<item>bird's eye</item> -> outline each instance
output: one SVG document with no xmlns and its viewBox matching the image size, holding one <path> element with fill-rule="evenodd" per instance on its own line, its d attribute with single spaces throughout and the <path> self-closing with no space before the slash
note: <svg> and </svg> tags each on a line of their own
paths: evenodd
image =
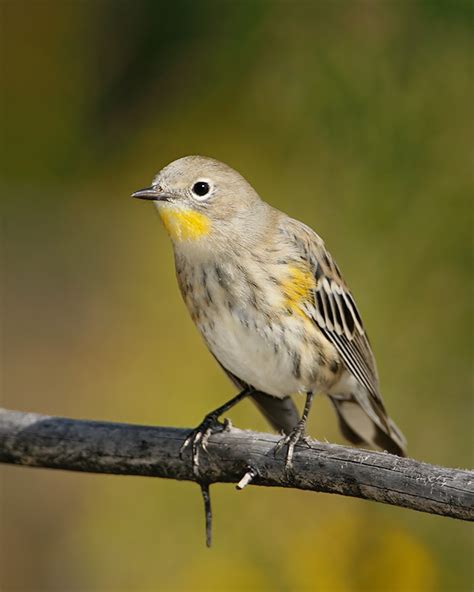
<svg viewBox="0 0 474 592">
<path fill-rule="evenodd" d="M 209 193 L 211 188 L 209 183 L 206 181 L 198 181 L 193 185 L 192 190 L 192 191 L 196 198 L 202 200 L 206 199 Z"/>
</svg>

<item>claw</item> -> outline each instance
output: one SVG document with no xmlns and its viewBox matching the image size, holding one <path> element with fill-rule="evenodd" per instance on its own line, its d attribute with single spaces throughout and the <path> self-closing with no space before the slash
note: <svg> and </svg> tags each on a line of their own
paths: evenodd
<svg viewBox="0 0 474 592">
<path fill-rule="evenodd" d="M 202 434 L 201 443 L 201 447 L 206 453 L 209 439 L 212 434 L 212 430 L 211 428 L 207 428 L 205 432 Z"/>
<path fill-rule="evenodd" d="M 207 453 L 207 447 L 209 439 L 212 434 L 214 429 L 222 426 L 214 415 L 210 415 L 205 417 L 199 426 L 190 432 L 180 449 L 179 455 L 182 460 L 185 452 L 190 446 L 191 448 L 193 473 L 197 477 L 199 477 L 199 461 L 200 451 L 203 450 Z"/>
<path fill-rule="evenodd" d="M 247 387 L 230 400 L 207 415 L 198 427 L 191 431 L 178 452 L 182 461 L 185 450 L 191 446 L 193 473 L 199 480 L 199 454 L 201 449 L 206 451 L 209 438 L 216 429 L 223 430 L 229 430 L 231 425 L 229 420 L 225 420 L 223 425 L 218 420 L 219 417 L 230 409 L 237 403 L 249 395 L 252 391 L 251 387 Z"/>
<path fill-rule="evenodd" d="M 290 437 L 288 436 L 284 436 L 278 441 L 273 450 L 273 456 L 276 457 L 283 447 L 289 444 L 289 441 Z"/>
<path fill-rule="evenodd" d="M 300 422 L 289 434 L 279 440 L 279 442 L 275 445 L 273 453 L 275 458 L 283 447 L 287 447 L 285 462 L 285 470 L 287 471 L 293 468 L 293 459 L 295 446 L 302 440 L 309 447 L 308 438 L 304 434 L 304 423 Z"/>
</svg>

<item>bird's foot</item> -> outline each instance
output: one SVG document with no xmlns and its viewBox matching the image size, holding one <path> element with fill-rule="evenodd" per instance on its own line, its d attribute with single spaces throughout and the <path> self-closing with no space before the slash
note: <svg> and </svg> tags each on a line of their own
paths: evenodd
<svg viewBox="0 0 474 592">
<path fill-rule="evenodd" d="M 286 445 L 287 448 L 285 462 L 285 470 L 288 471 L 292 469 L 293 465 L 293 458 L 295 446 L 300 442 L 305 443 L 308 447 L 310 446 L 308 438 L 305 434 L 305 422 L 300 421 L 292 431 L 278 442 L 275 447 L 273 452 L 275 457 Z"/>
<path fill-rule="evenodd" d="M 210 436 L 217 431 L 221 431 L 226 429 L 227 423 L 222 424 L 222 423 L 218 421 L 218 417 L 214 412 L 207 415 L 201 423 L 194 429 L 190 433 L 183 444 L 180 449 L 180 458 L 182 459 L 186 450 L 191 447 L 193 472 L 196 477 L 199 477 L 199 459 L 201 450 L 207 453 L 207 446 Z"/>
</svg>

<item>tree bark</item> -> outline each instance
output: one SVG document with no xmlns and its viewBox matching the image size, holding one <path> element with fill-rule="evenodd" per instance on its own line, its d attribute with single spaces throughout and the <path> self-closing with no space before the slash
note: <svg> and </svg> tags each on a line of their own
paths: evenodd
<svg viewBox="0 0 474 592">
<path fill-rule="evenodd" d="M 275 457 L 273 449 L 280 437 L 269 434 L 238 430 L 234 428 L 223 429 L 209 438 L 207 453 L 200 454 L 199 480 L 193 473 L 189 451 L 180 459 L 180 449 L 189 431 L 185 429 L 143 426 L 119 423 L 76 420 L 0 409 L 0 462 L 28 466 L 98 473 L 145 476 L 197 481 L 209 484 L 217 482 L 240 482 L 241 488 L 249 483 L 261 486 L 277 486 L 352 496 L 434 514 L 472 521 L 474 517 L 474 475 L 472 471 L 440 467 L 383 453 L 313 441 L 296 446 L 292 471 L 285 471 L 285 449 Z"/>
</svg>

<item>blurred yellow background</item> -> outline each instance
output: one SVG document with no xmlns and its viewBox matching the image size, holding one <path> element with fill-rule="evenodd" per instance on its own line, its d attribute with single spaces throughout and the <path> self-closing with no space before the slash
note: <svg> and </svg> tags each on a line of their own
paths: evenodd
<svg viewBox="0 0 474 592">
<path fill-rule="evenodd" d="M 157 170 L 179 156 L 196 153 L 220 158 L 241 172 L 268 201 L 316 229 L 324 238 L 356 296 L 377 357 L 386 407 L 407 436 L 411 457 L 456 468 L 472 466 L 471 282 L 472 112 L 473 2 L 400 0 L 287 2 L 283 1 L 43 1 L 5 0 L 0 4 L 2 140 L 1 145 L 3 344 L 2 404 L 10 408 L 74 417 L 190 427 L 233 394 L 233 387 L 204 347 L 181 301 L 175 280 L 171 248 L 152 205 L 128 198 L 131 192 L 148 184 Z M 213 486 L 214 548 L 205 549 L 201 498 L 195 484 L 142 478 L 78 474 L 2 466 L 0 588 L 5 591 L 335 591 L 465 591 L 472 589 L 472 529 L 465 523 L 337 496 L 250 487 L 238 495 L 230 484 Z M 332 411 L 323 399 L 315 401 L 309 433 L 322 440 L 341 442 Z M 267 426 L 251 403 L 244 402 L 229 414 L 236 426 L 267 430 Z"/>
</svg>

